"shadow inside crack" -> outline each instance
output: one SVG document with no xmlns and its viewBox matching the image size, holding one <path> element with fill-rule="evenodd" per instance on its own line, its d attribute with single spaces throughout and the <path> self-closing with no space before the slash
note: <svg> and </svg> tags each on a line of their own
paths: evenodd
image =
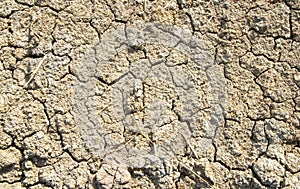
<svg viewBox="0 0 300 189">
<path fill-rule="evenodd" d="M 0 174 L 4 174 L 9 172 L 12 171 L 15 165 L 14 163 L 7 165 L 1 168 L 0 170 Z"/>
</svg>

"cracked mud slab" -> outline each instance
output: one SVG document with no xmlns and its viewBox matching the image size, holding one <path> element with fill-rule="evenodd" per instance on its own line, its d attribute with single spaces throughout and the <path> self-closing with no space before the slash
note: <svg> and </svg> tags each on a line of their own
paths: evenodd
<svg viewBox="0 0 300 189">
<path fill-rule="evenodd" d="M 300 187 L 300 4 L 300 0 L 258 1 L 196 1 L 188 0 L 158 1 L 138 0 L 134 1 L 54 0 L 0 0 L 0 188 L 223 188 L 279 188 L 294 189 Z M 159 26 L 150 30 L 162 32 L 150 42 L 138 45 L 137 31 L 142 33 L 143 27 L 153 23 Z M 187 39 L 196 39 L 201 48 L 197 55 L 209 55 L 210 59 L 203 56 L 199 64 L 198 59 L 185 52 L 195 43 L 189 43 Z M 209 60 L 209 64 L 219 69 L 203 69 L 204 60 Z M 114 31 L 119 41 L 111 41 Z M 94 75 L 86 75 L 91 69 Z M 173 28 L 177 28 L 176 32 L 169 32 Z M 160 25 L 171 26 L 166 29 Z M 212 119 L 212 114 L 218 118 Z"/>
</svg>

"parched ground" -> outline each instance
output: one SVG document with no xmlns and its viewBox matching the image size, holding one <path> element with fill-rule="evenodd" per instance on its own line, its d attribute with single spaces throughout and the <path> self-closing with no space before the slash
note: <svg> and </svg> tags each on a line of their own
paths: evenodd
<svg viewBox="0 0 300 189">
<path fill-rule="evenodd" d="M 103 0 L 0 0 L 0 178 L 0 188 L 209 188 L 277 188 L 300 189 L 300 0 L 225 1 L 217 0 L 187 0 L 159 1 L 139 0 L 133 1 Z M 209 54 L 211 64 L 219 68 L 215 79 L 210 76 L 210 67 L 202 71 L 192 58 L 167 45 L 171 41 L 166 41 L 161 44 L 144 44 L 117 51 L 100 70 L 93 67 L 89 69 L 99 71 L 91 79 L 93 86 L 84 88 L 89 82 L 82 76 L 85 70 L 79 69 L 106 56 L 106 37 L 123 27 L 125 40 L 130 33 L 128 28 L 137 23 L 161 23 L 186 30 L 203 45 L 203 52 Z M 218 109 L 214 103 L 215 91 L 211 85 L 213 81 L 223 81 L 221 92 L 225 99 Z M 214 119 L 207 122 L 214 113 L 219 111 L 221 126 L 212 127 Z M 83 89 L 85 100 L 77 96 L 76 89 Z M 178 44 L 185 44 L 183 39 Z"/>
</svg>

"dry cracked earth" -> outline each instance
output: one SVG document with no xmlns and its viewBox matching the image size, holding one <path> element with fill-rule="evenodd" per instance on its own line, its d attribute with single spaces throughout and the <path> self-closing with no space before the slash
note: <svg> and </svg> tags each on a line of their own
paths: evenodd
<svg viewBox="0 0 300 189">
<path fill-rule="evenodd" d="M 0 166 L 0 188 L 92 188 L 244 188 L 275 188 L 300 189 L 300 0 L 257 0 L 246 1 L 224 0 L 123 0 L 65 0 L 0 0 Z M 161 31 L 151 40 L 160 39 L 157 43 L 132 44 L 121 48 L 134 32 L 129 29 L 137 22 L 142 28 L 150 23 L 156 23 L 155 27 L 149 26 L 150 30 Z M 192 46 L 192 39 L 197 39 L 199 60 L 183 52 Z M 189 33 L 188 37 L 183 37 L 172 30 L 172 26 Z M 109 39 L 119 37 L 113 46 Z M 210 65 L 203 66 L 205 61 Z"/>
</svg>

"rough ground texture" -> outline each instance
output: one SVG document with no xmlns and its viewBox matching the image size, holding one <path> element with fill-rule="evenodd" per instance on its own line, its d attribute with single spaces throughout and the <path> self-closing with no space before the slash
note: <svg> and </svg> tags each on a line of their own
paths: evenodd
<svg viewBox="0 0 300 189">
<path fill-rule="evenodd" d="M 240 1 L 195 1 L 189 0 L 157 1 L 141 0 L 131 1 L 114 1 L 78 0 L 70 1 L 48 0 L 0 0 L 0 138 L 0 188 L 197 188 L 280 188 L 293 189 L 300 188 L 300 4 L 300 0 Z M 189 139 L 181 138 L 183 145 L 171 158 L 165 158 L 162 164 L 150 165 L 132 161 L 128 164 L 115 164 L 96 152 L 86 140 L 82 128 L 75 119 L 74 106 L 72 99 L 73 90 L 72 83 L 81 80 L 78 68 L 84 61 L 85 53 L 94 47 L 108 33 L 119 27 L 128 27 L 137 21 L 147 23 L 151 22 L 171 24 L 188 30 L 201 41 L 212 55 L 214 64 L 219 66 L 226 85 L 226 105 L 223 113 L 224 121 L 223 126 L 214 131 L 214 137 L 207 136 L 202 122 L 210 113 L 211 104 L 207 103 L 210 96 L 205 75 L 195 69 L 189 59 L 167 48 L 161 58 L 170 66 L 175 65 L 173 75 L 187 73 L 187 77 L 193 80 L 192 84 L 199 95 L 199 110 L 191 115 L 185 115 L 179 110 L 184 108 L 176 104 L 176 96 L 172 96 L 174 89 L 162 80 L 158 81 L 151 79 L 133 86 L 135 94 L 126 98 L 138 123 L 142 118 L 158 117 L 155 124 L 148 120 L 148 125 L 158 125 L 162 130 L 153 134 L 145 129 L 138 129 L 136 124 L 119 127 L 119 119 L 126 120 L 126 116 L 119 118 L 111 116 L 109 108 L 105 109 L 104 105 L 111 103 L 107 91 L 111 90 L 111 79 L 126 67 L 142 60 L 149 60 L 159 54 L 164 47 L 150 46 L 134 49 L 134 53 L 121 52 L 112 59 L 113 64 L 103 69 L 110 74 L 99 75 L 96 83 L 98 91 L 91 97 L 100 110 L 99 117 L 107 136 L 127 145 L 130 153 L 130 149 L 150 148 L 167 140 L 170 129 L 183 124 L 182 116 L 189 117 Z M 157 113 L 155 107 L 150 112 L 152 101 L 156 96 L 163 96 L 166 114 Z M 159 68 L 153 68 L 148 73 L 154 75 Z M 102 140 L 94 140 L 95 145 L 103 145 Z M 140 99 L 147 95 L 146 101 Z M 176 83 L 176 76 L 172 81 Z"/>
</svg>

